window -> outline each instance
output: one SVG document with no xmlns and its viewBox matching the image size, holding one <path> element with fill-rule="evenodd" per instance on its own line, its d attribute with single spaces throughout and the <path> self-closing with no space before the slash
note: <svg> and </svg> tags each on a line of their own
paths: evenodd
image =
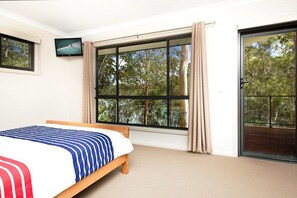
<svg viewBox="0 0 297 198">
<path fill-rule="evenodd" d="M 30 71 L 34 71 L 34 43 L 32 42 L 21 39 L 14 37 L 2 34 L 0 34 L 0 47 L 1 51 L 0 62 L 1 63 L 0 67 L 3 68 L 10 69 L 23 70 Z"/>
<path fill-rule="evenodd" d="M 96 89 L 97 101 L 97 122 L 134 125 L 141 126 L 175 128 L 186 129 L 188 125 L 189 81 L 191 52 L 191 35 L 185 35 L 181 36 L 147 42 L 96 48 L 97 70 L 96 81 L 97 85 Z"/>
</svg>

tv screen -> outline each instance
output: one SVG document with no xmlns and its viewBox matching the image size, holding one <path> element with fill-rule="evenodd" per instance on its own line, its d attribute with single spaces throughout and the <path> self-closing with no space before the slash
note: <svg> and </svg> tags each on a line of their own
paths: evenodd
<svg viewBox="0 0 297 198">
<path fill-rule="evenodd" d="M 55 41 L 56 56 L 81 56 L 83 55 L 82 48 L 82 42 L 81 38 L 56 38 Z"/>
</svg>

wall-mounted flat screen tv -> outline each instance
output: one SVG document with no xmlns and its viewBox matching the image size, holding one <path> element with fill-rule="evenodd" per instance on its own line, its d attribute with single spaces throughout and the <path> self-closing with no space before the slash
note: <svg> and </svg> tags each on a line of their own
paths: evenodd
<svg viewBox="0 0 297 198">
<path fill-rule="evenodd" d="M 55 41 L 56 56 L 81 56 L 83 55 L 82 46 L 82 42 L 81 38 L 56 38 Z"/>
</svg>

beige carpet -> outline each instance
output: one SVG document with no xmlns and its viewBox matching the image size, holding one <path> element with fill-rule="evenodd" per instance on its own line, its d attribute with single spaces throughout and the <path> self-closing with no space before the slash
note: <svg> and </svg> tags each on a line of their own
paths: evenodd
<svg viewBox="0 0 297 198">
<path fill-rule="evenodd" d="M 114 171 L 78 195 L 77 198 L 114 198 L 118 197 L 131 198 L 297 198 L 297 164 L 294 164 L 248 158 L 243 157 L 237 158 L 195 154 L 179 151 L 149 147 L 135 145 L 135 150 L 130 155 L 130 173 L 127 175 L 120 174 L 120 168 Z"/>
</svg>

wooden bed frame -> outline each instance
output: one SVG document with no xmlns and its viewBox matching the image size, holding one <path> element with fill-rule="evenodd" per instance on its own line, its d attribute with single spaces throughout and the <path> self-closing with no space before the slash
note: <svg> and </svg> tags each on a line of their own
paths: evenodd
<svg viewBox="0 0 297 198">
<path fill-rule="evenodd" d="M 89 186 L 94 183 L 107 174 L 119 167 L 122 166 L 121 172 L 124 174 L 128 174 L 129 170 L 128 163 L 128 154 L 127 154 L 117 158 L 110 162 L 91 174 L 65 190 L 59 194 L 54 197 L 59 198 L 65 198 L 72 197 L 80 192 Z M 129 137 L 129 128 L 124 126 L 102 125 L 104 124 L 91 124 L 75 122 L 56 121 L 54 120 L 47 120 L 46 123 L 49 124 L 53 124 L 68 125 L 73 126 L 88 127 L 97 128 L 108 129 L 117 131 L 121 133 L 127 138 Z"/>
</svg>

